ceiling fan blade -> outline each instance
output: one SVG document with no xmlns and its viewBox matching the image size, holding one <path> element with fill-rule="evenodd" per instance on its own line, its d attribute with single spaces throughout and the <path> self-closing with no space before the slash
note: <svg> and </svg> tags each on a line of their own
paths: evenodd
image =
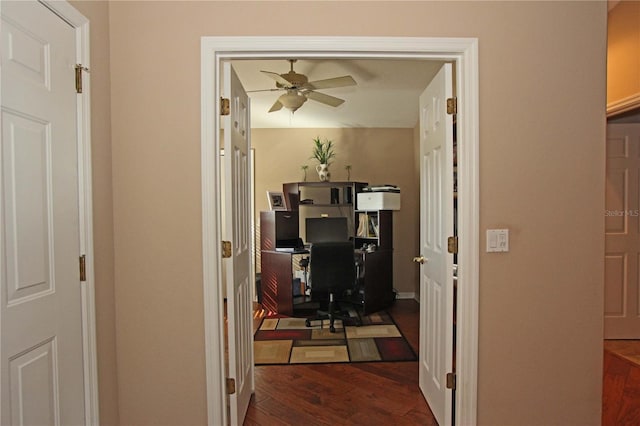
<svg viewBox="0 0 640 426">
<path fill-rule="evenodd" d="M 279 110 L 282 109 L 283 105 L 279 100 L 276 100 L 276 101 L 272 106 L 268 112 L 274 112 Z"/>
<path fill-rule="evenodd" d="M 285 87 L 290 87 L 291 83 L 280 75 L 276 73 L 262 70 L 261 72 L 265 74 L 274 80 L 281 85 Z"/>
<path fill-rule="evenodd" d="M 327 95 L 323 93 L 312 91 L 308 91 L 303 94 L 308 98 L 321 103 L 331 106 L 336 107 L 340 105 L 345 102 L 344 100 L 333 96 Z"/>
<path fill-rule="evenodd" d="M 348 86 L 357 85 L 356 81 L 350 76 L 343 76 L 339 77 L 309 82 L 304 87 L 314 90 L 312 89 L 323 89 Z"/>
<path fill-rule="evenodd" d="M 284 88 L 271 88 L 269 89 L 265 89 L 251 90 L 247 90 L 246 93 L 266 92 L 269 92 L 287 90 Z"/>
</svg>

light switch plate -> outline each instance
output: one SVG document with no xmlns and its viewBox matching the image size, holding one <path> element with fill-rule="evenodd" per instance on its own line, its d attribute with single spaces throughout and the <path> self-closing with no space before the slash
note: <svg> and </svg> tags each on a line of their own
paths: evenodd
<svg viewBox="0 0 640 426">
<path fill-rule="evenodd" d="M 486 252 L 509 252 L 509 229 L 488 229 L 486 232 Z"/>
</svg>

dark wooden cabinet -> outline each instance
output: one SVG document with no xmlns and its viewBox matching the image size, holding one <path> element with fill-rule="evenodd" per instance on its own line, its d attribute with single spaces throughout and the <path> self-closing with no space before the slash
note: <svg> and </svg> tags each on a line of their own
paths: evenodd
<svg viewBox="0 0 640 426">
<path fill-rule="evenodd" d="M 292 254 L 284 252 L 279 252 L 268 250 L 261 250 L 261 282 L 262 302 L 263 308 L 270 312 L 293 316 L 293 277 Z"/>
<path fill-rule="evenodd" d="M 295 247 L 299 245 L 299 220 L 297 211 L 291 211 L 280 210 L 276 211 L 264 211 L 260 212 L 260 250 L 274 250 L 277 248 L 284 248 Z"/>
<path fill-rule="evenodd" d="M 371 252 L 357 250 L 356 254 L 360 256 L 358 267 L 359 271 L 358 278 L 358 284 L 359 292 L 356 297 L 357 302 L 362 306 L 363 314 L 367 315 L 385 308 L 392 304 L 395 299 L 395 294 L 393 290 L 393 265 L 392 250 L 388 249 L 381 249 Z"/>
<path fill-rule="evenodd" d="M 395 301 L 395 294 L 393 288 L 393 212 L 389 210 L 355 210 L 355 245 L 357 252 L 361 254 L 359 280 L 359 301 L 362 305 L 365 315 L 385 308 Z"/>
<path fill-rule="evenodd" d="M 308 255 L 308 251 L 303 250 L 300 245 L 299 232 L 299 220 L 297 211 L 277 210 L 279 211 L 260 211 L 261 284 L 261 299 L 263 307 L 270 312 L 293 316 L 293 307 L 295 298 L 293 286 L 296 282 L 293 277 L 295 263 L 300 256 Z M 297 249 L 297 250 L 290 251 L 287 249 Z M 281 251 L 277 249 L 284 249 L 287 251 Z"/>
</svg>

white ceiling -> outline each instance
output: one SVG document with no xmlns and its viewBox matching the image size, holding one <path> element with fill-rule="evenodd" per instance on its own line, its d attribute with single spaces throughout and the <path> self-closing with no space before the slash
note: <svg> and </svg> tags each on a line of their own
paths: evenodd
<svg viewBox="0 0 640 426">
<path fill-rule="evenodd" d="M 340 128 L 347 127 L 392 128 L 412 128 L 418 123 L 418 98 L 443 63 L 439 61 L 413 60 L 344 59 L 300 59 L 294 65 L 294 71 L 306 75 L 310 81 L 320 80 L 347 75 L 351 75 L 357 82 L 357 86 L 317 90 L 323 93 L 343 99 L 345 103 L 337 107 L 330 107 L 310 99 L 292 115 L 286 108 L 270 113 L 268 111 L 283 91 L 270 91 L 249 93 L 251 100 L 251 128 Z M 282 74 L 289 71 L 291 65 L 284 58 L 273 60 L 234 60 L 232 63 L 246 91 L 276 88 L 275 81 L 261 72 L 263 70 Z"/>
</svg>

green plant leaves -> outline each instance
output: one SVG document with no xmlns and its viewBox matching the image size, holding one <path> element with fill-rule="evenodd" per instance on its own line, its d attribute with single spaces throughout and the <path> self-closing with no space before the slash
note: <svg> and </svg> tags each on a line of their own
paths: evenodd
<svg viewBox="0 0 640 426">
<path fill-rule="evenodd" d="M 332 158 L 335 157 L 335 153 L 333 143 L 333 141 L 326 139 L 322 142 L 319 136 L 313 139 L 314 144 L 311 158 L 315 158 L 320 164 L 325 164 L 329 165 Z"/>
</svg>

